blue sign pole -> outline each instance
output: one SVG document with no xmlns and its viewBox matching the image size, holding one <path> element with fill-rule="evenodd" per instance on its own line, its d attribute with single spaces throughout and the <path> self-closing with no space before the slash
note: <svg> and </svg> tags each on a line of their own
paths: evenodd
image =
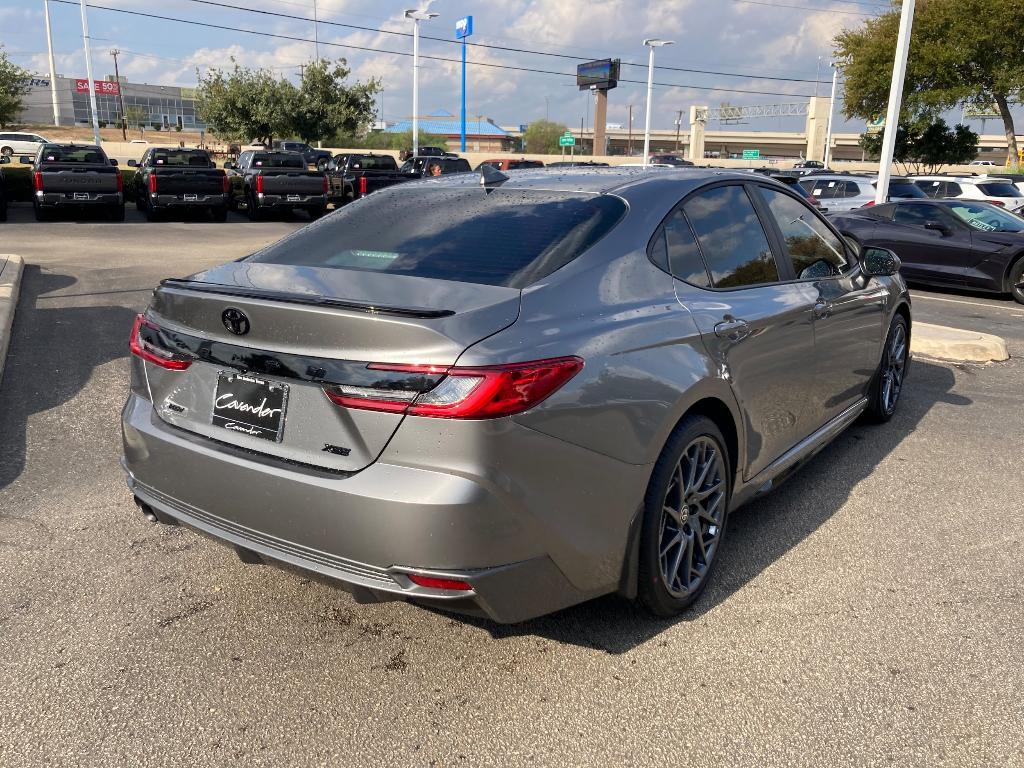
<svg viewBox="0 0 1024 768">
<path fill-rule="evenodd" d="M 466 38 L 472 34 L 473 30 L 473 16 L 467 16 L 456 21 L 456 37 L 462 41 L 462 53 L 461 90 L 461 130 L 460 135 L 461 139 L 460 146 L 462 152 L 466 152 L 466 65 L 467 47 Z"/>
</svg>

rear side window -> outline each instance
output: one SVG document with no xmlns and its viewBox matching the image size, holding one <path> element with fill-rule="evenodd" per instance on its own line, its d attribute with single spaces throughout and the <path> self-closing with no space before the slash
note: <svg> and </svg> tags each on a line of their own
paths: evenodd
<svg viewBox="0 0 1024 768">
<path fill-rule="evenodd" d="M 710 287 L 710 281 L 695 237 L 682 211 L 676 211 L 666 223 L 664 228 L 669 267 L 673 277 L 701 287 Z"/>
<path fill-rule="evenodd" d="M 901 181 L 891 181 L 888 190 L 888 196 L 895 198 L 922 198 L 927 196 L 920 187 L 909 181 L 903 180 Z"/>
<path fill-rule="evenodd" d="M 256 167 L 267 168 L 290 168 L 305 169 L 306 165 L 302 157 L 298 155 L 290 154 L 255 153 L 252 159 L 252 165 Z"/>
<path fill-rule="evenodd" d="M 854 182 L 846 181 L 848 182 L 842 182 L 839 188 L 839 193 L 835 196 L 839 197 L 848 198 L 856 197 L 861 194 L 859 186 Z"/>
<path fill-rule="evenodd" d="M 779 281 L 779 272 L 765 233 L 745 189 L 738 185 L 720 187 L 696 194 L 684 203 L 684 210 L 700 245 L 713 285 L 718 288 L 733 288 Z"/>
<path fill-rule="evenodd" d="M 107 159 L 101 148 L 94 146 L 81 146 L 75 147 L 71 146 L 45 145 L 41 151 L 40 159 L 43 164 L 52 163 L 107 163 Z"/>
<path fill-rule="evenodd" d="M 797 279 L 825 278 L 840 275 L 849 265 L 843 246 L 836 235 L 827 228 L 807 206 L 782 193 L 765 188 L 760 189 L 781 232 Z"/>
<path fill-rule="evenodd" d="M 205 152 L 162 150 L 153 153 L 152 160 L 155 165 L 162 165 L 178 167 L 209 167 L 211 164 L 209 157 Z"/>
<path fill-rule="evenodd" d="M 359 270 L 521 288 L 539 280 L 582 254 L 615 226 L 627 210 L 624 201 L 614 196 L 517 189 L 484 191 L 475 186 L 437 189 L 384 189 L 249 257 L 249 261 L 304 266 Z"/>
<path fill-rule="evenodd" d="M 991 182 L 976 185 L 986 195 L 994 197 L 1024 197 L 1014 185 L 1009 183 L 1001 183 Z"/>
<path fill-rule="evenodd" d="M 938 214 L 932 206 L 919 204 L 902 204 L 895 207 L 895 212 L 893 217 L 893 221 L 898 224 L 917 227 L 923 227 L 929 221 L 938 220 Z"/>
<path fill-rule="evenodd" d="M 943 187 L 941 195 L 943 197 L 955 197 L 962 194 L 962 188 L 959 183 L 951 182 L 946 182 Z"/>
<path fill-rule="evenodd" d="M 398 166 L 393 157 L 389 156 L 358 156 L 351 159 L 350 167 L 353 169 L 376 170 L 397 170 Z"/>
<path fill-rule="evenodd" d="M 917 187 L 923 191 L 926 196 L 930 198 L 938 198 L 944 196 L 944 191 L 945 183 L 937 180 L 919 180 L 914 182 Z"/>
</svg>

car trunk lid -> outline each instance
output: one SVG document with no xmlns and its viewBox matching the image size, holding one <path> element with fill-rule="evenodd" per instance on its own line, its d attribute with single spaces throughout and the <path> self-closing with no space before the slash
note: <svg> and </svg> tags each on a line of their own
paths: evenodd
<svg viewBox="0 0 1024 768">
<path fill-rule="evenodd" d="M 160 329 L 161 345 L 193 360 L 186 370 L 170 370 L 147 362 L 147 378 L 155 410 L 165 422 L 218 441 L 292 462 L 340 472 L 360 471 L 376 459 L 402 421 L 403 413 L 344 408 L 327 399 L 323 386 L 430 388 L 429 376 L 372 369 L 371 364 L 451 366 L 469 345 L 513 324 L 519 313 L 520 291 L 516 289 L 400 275 L 238 261 L 183 280 L 166 280 L 156 292 L 146 318 Z M 280 421 L 254 419 L 249 406 L 282 411 Z"/>
</svg>

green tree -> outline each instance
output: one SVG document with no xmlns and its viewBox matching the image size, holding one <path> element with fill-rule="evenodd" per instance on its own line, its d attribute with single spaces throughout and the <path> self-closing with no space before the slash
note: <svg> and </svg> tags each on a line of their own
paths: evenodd
<svg viewBox="0 0 1024 768">
<path fill-rule="evenodd" d="M 528 125 L 523 137 L 525 145 L 525 152 L 535 154 L 556 154 L 560 152 L 559 137 L 569 129 L 564 125 L 546 120 L 538 120 Z"/>
<path fill-rule="evenodd" d="M 410 130 L 399 133 L 389 133 L 378 131 L 362 134 L 341 133 L 335 136 L 332 142 L 333 146 L 348 148 L 403 150 L 410 150 L 412 146 L 412 132 Z M 436 146 L 447 151 L 448 145 L 448 140 L 446 136 L 427 133 L 421 130 L 419 134 L 419 146 Z"/>
<path fill-rule="evenodd" d="M 366 83 L 345 84 L 351 71 L 343 58 L 333 63 L 326 60 L 319 60 L 305 67 L 292 112 L 292 128 L 295 134 L 307 143 L 341 133 L 361 134 L 367 130 L 375 117 L 374 95 L 380 91 L 380 82 L 374 79 Z"/>
<path fill-rule="evenodd" d="M 269 143 L 276 137 L 292 133 L 292 112 L 297 102 L 297 89 L 288 81 L 276 78 L 270 70 L 242 68 L 235 62 L 231 71 L 213 69 L 200 76 L 197 91 L 197 111 L 202 120 L 223 140 L 240 142 L 254 140 Z"/>
<path fill-rule="evenodd" d="M 142 126 L 146 121 L 148 117 L 148 111 L 139 106 L 130 106 L 125 109 L 124 116 L 128 126 Z"/>
<path fill-rule="evenodd" d="M 4 127 L 14 121 L 22 109 L 22 99 L 29 91 L 28 80 L 30 76 L 29 72 L 10 61 L 6 53 L 0 44 L 0 127 Z"/>
<path fill-rule="evenodd" d="M 1009 106 L 1011 100 L 1020 98 L 1024 89 L 1024 0 L 921 0 L 917 4 L 911 38 L 900 123 L 911 123 L 936 116 L 942 111 L 963 103 L 994 103 L 1001 116 L 1008 145 L 1008 162 L 1017 162 L 1017 144 L 1013 120 Z M 844 62 L 845 89 L 844 112 L 847 118 L 871 119 L 886 112 L 900 13 L 895 10 L 863 22 L 859 27 L 844 30 L 834 40 L 836 56 Z"/>
<path fill-rule="evenodd" d="M 944 165 L 969 163 L 976 155 L 979 136 L 972 130 L 960 123 L 951 129 L 942 118 L 932 121 L 920 120 L 908 125 L 900 124 L 897 129 L 894 150 L 894 160 L 902 165 L 905 173 L 935 173 Z M 860 146 L 872 156 L 877 158 L 881 154 L 882 134 L 866 134 L 861 135 Z"/>
</svg>

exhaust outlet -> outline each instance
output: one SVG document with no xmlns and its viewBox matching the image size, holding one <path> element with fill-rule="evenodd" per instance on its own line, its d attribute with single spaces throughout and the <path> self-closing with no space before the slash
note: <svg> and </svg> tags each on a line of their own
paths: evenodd
<svg viewBox="0 0 1024 768">
<path fill-rule="evenodd" d="M 147 521 L 151 523 L 156 523 L 168 525 L 178 525 L 177 521 L 172 518 L 161 516 L 148 504 L 140 499 L 136 495 L 133 500 Z"/>
</svg>

